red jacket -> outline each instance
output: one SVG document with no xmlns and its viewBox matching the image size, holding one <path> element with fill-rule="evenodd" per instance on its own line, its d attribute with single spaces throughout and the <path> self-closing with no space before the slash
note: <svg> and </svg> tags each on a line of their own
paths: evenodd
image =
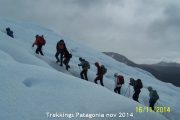
<svg viewBox="0 0 180 120">
<path fill-rule="evenodd" d="M 103 75 L 101 69 L 100 65 L 96 65 L 97 69 L 97 74 L 95 75 L 99 75 L 97 76 L 102 75 Z"/>
<path fill-rule="evenodd" d="M 118 75 L 115 79 L 115 87 L 121 87 L 122 85 L 123 83 L 124 85 L 124 77 L 120 75 Z"/>
</svg>

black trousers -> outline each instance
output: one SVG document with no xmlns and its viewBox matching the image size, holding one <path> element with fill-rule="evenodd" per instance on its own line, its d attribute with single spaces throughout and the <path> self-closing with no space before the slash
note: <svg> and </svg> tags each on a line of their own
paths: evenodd
<svg viewBox="0 0 180 120">
<path fill-rule="evenodd" d="M 63 64 L 62 65 L 63 59 L 63 52 L 59 51 L 57 51 L 55 55 L 55 56 L 57 60 L 57 62 L 61 61 L 60 62 L 61 67 Z M 59 59 L 59 53 L 60 54 L 60 61 Z"/>
<path fill-rule="evenodd" d="M 120 94 L 121 92 L 121 87 L 116 87 L 114 90 L 114 92 Z"/>
<path fill-rule="evenodd" d="M 36 54 L 37 54 L 41 53 L 39 54 L 44 55 L 42 51 L 42 45 L 38 45 L 36 50 Z"/>
<path fill-rule="evenodd" d="M 104 86 L 103 81 L 103 76 L 102 75 L 98 75 L 95 79 L 94 81 L 97 85 L 97 81 L 100 80 L 100 84 L 103 86 Z"/>
<path fill-rule="evenodd" d="M 65 64 L 66 68 L 67 71 L 70 67 L 69 65 L 68 65 L 71 58 L 69 57 L 67 58 L 65 58 L 63 62 Z"/>
<path fill-rule="evenodd" d="M 86 70 L 82 70 L 82 72 L 80 74 L 81 78 L 87 80 L 88 82 L 87 71 L 89 70 L 84 69 Z"/>
<path fill-rule="evenodd" d="M 138 102 L 139 95 L 141 91 L 142 90 L 138 89 L 134 91 L 136 92 L 133 94 L 133 100 L 137 101 L 138 103 L 139 101 Z"/>
<path fill-rule="evenodd" d="M 63 62 L 66 66 L 67 65 L 69 64 L 70 58 L 65 58 Z"/>
<path fill-rule="evenodd" d="M 150 106 L 152 110 L 154 110 L 154 106 L 157 100 L 154 100 L 150 98 L 149 103 L 149 108 Z"/>
</svg>

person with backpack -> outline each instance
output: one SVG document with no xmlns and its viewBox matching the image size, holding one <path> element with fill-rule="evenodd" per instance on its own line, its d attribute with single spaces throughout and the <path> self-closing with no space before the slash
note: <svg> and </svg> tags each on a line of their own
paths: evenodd
<svg viewBox="0 0 180 120">
<path fill-rule="evenodd" d="M 124 83 L 124 77 L 122 75 L 118 75 L 118 73 L 116 73 L 114 74 L 115 80 L 115 85 L 114 92 L 120 94 L 121 94 L 121 88 Z"/>
<path fill-rule="evenodd" d="M 137 79 L 134 83 L 133 87 L 134 89 L 133 100 L 137 101 L 138 102 L 139 102 L 138 97 L 139 99 L 139 95 L 141 91 L 141 90 L 143 87 L 143 85 L 141 79 Z"/>
<path fill-rule="evenodd" d="M 36 37 L 35 35 L 36 39 L 32 46 L 33 48 L 35 44 L 37 46 L 36 53 L 37 54 L 39 54 L 40 53 L 43 57 L 44 55 L 42 51 L 42 46 L 46 44 L 46 39 L 45 41 L 43 34 L 42 36 L 36 35 Z"/>
<path fill-rule="evenodd" d="M 81 78 L 87 80 L 88 81 L 87 73 L 89 68 L 90 70 L 90 66 L 89 62 L 84 59 L 83 60 L 80 56 L 79 61 L 82 63 L 78 64 L 78 66 L 82 66 L 82 70 L 80 74 Z"/>
<path fill-rule="evenodd" d="M 13 32 L 9 27 L 5 29 L 7 30 L 6 31 L 7 35 L 13 38 L 14 38 Z"/>
<path fill-rule="evenodd" d="M 149 98 L 149 107 L 153 110 L 154 110 L 154 106 L 157 101 L 159 98 L 159 96 L 156 90 L 152 90 L 154 89 L 150 86 L 148 88 L 150 100 Z"/>
<path fill-rule="evenodd" d="M 100 80 L 100 84 L 103 86 L 104 86 L 103 81 L 103 76 L 107 71 L 107 69 L 103 66 L 105 65 L 101 65 L 101 67 L 97 61 L 95 64 L 95 65 L 97 68 L 97 75 L 96 73 L 97 76 L 94 81 L 97 85 L 97 81 Z"/>
<path fill-rule="evenodd" d="M 60 66 L 63 66 L 62 61 L 63 63 L 63 60 L 64 52 L 68 50 L 67 49 L 65 43 L 63 39 L 61 39 L 61 40 L 57 42 L 56 48 L 56 52 L 55 57 L 57 59 L 56 63 L 60 62 Z M 59 53 L 60 55 L 60 61 L 59 58 Z"/>
<path fill-rule="evenodd" d="M 69 62 L 72 57 L 72 53 L 71 55 L 67 49 L 64 51 L 64 57 L 63 55 L 64 59 L 63 62 L 66 67 L 67 72 L 69 68 L 70 68 L 69 63 Z"/>
</svg>

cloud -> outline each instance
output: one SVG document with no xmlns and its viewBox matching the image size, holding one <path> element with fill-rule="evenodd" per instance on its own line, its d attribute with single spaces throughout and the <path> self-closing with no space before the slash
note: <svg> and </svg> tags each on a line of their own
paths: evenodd
<svg viewBox="0 0 180 120">
<path fill-rule="evenodd" d="M 50 28 L 62 34 L 78 41 L 83 42 L 96 49 L 102 51 L 112 51 L 120 53 L 125 55 L 136 62 L 145 60 L 147 57 L 152 59 L 169 57 L 168 53 L 169 54 L 175 53 L 179 53 L 180 49 L 180 41 L 178 40 L 180 31 L 180 15 L 178 14 L 180 10 L 180 2 L 177 0 L 139 0 L 135 1 L 129 0 L 30 0 L 16 0 L 16 2 L 12 2 L 12 0 L 0 0 L 0 11 L 1 17 L 20 20 L 32 21 Z M 178 58 L 173 54 L 172 59 Z"/>
</svg>

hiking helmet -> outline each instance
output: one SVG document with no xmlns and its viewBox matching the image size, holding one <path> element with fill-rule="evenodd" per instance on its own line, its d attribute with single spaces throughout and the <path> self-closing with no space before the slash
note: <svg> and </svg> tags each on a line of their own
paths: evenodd
<svg viewBox="0 0 180 120">
<path fill-rule="evenodd" d="M 98 66 L 100 64 L 97 62 L 95 62 L 95 65 Z"/>
<path fill-rule="evenodd" d="M 5 29 L 8 31 L 11 29 L 9 27 Z"/>
<path fill-rule="evenodd" d="M 83 60 L 82 57 L 79 57 L 79 61 L 82 61 Z"/>
<path fill-rule="evenodd" d="M 116 73 L 115 72 L 114 77 L 117 77 L 118 75 L 118 73 Z"/>
<path fill-rule="evenodd" d="M 61 38 L 60 42 L 64 43 L 64 40 L 62 39 Z"/>
<path fill-rule="evenodd" d="M 150 91 L 154 90 L 153 89 L 150 85 L 147 89 Z"/>
<path fill-rule="evenodd" d="M 40 36 L 38 35 L 34 36 L 37 38 Z"/>
</svg>

